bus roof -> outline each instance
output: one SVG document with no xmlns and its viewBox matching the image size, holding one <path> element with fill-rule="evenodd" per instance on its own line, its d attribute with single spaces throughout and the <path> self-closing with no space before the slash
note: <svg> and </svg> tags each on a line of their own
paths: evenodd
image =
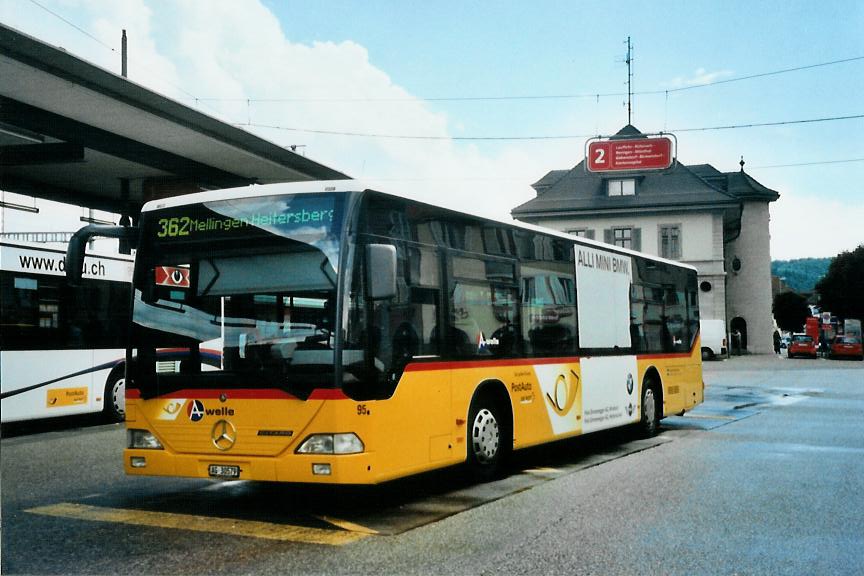
<svg viewBox="0 0 864 576">
<path fill-rule="evenodd" d="M 432 206 L 448 211 L 531 231 L 551 235 L 583 245 L 648 259 L 696 271 L 694 266 L 684 263 L 582 237 L 579 237 L 556 230 L 519 221 L 497 219 L 464 212 L 443 206 L 412 199 L 408 197 L 381 191 L 372 186 L 366 185 L 363 180 L 348 179 L 344 180 L 312 181 L 269 184 L 262 185 L 254 184 L 247 186 L 207 191 L 151 201 L 142 206 L 142 213 L 155 210 L 192 204 L 225 200 L 289 194 L 336 193 L 350 193 L 373 191 L 381 194 Z"/>
</svg>

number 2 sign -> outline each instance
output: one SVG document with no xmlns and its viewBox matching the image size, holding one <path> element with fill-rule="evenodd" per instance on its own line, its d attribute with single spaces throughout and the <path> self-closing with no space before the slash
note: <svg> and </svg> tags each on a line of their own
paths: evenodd
<svg viewBox="0 0 864 576">
<path fill-rule="evenodd" d="M 666 137 L 658 138 L 643 138 L 589 141 L 587 153 L 587 170 L 593 172 L 652 170 L 669 168 L 673 163 L 672 140 Z"/>
</svg>

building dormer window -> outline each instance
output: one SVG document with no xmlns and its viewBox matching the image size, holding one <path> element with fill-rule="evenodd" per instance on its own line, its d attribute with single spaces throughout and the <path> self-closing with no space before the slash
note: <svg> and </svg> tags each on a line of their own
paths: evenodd
<svg viewBox="0 0 864 576">
<path fill-rule="evenodd" d="M 622 196 L 635 195 L 635 179 L 610 179 L 607 183 L 608 196 Z"/>
</svg>

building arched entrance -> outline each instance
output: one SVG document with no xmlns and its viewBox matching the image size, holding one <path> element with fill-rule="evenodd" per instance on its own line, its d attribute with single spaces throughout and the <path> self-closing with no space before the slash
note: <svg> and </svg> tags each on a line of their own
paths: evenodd
<svg viewBox="0 0 864 576">
<path fill-rule="evenodd" d="M 730 323 L 730 328 L 732 343 L 732 349 L 733 353 L 740 353 L 747 350 L 747 324 L 745 319 L 739 316 L 732 319 Z"/>
</svg>

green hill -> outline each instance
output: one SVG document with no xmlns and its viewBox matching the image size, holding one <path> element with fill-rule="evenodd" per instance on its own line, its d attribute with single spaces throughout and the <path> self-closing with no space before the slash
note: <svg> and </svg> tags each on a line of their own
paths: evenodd
<svg viewBox="0 0 864 576">
<path fill-rule="evenodd" d="M 832 258 L 804 258 L 800 259 L 772 261 L 771 268 L 772 275 L 783 278 L 785 283 L 796 292 L 812 292 L 817 282 L 824 276 L 828 269 Z"/>
</svg>

